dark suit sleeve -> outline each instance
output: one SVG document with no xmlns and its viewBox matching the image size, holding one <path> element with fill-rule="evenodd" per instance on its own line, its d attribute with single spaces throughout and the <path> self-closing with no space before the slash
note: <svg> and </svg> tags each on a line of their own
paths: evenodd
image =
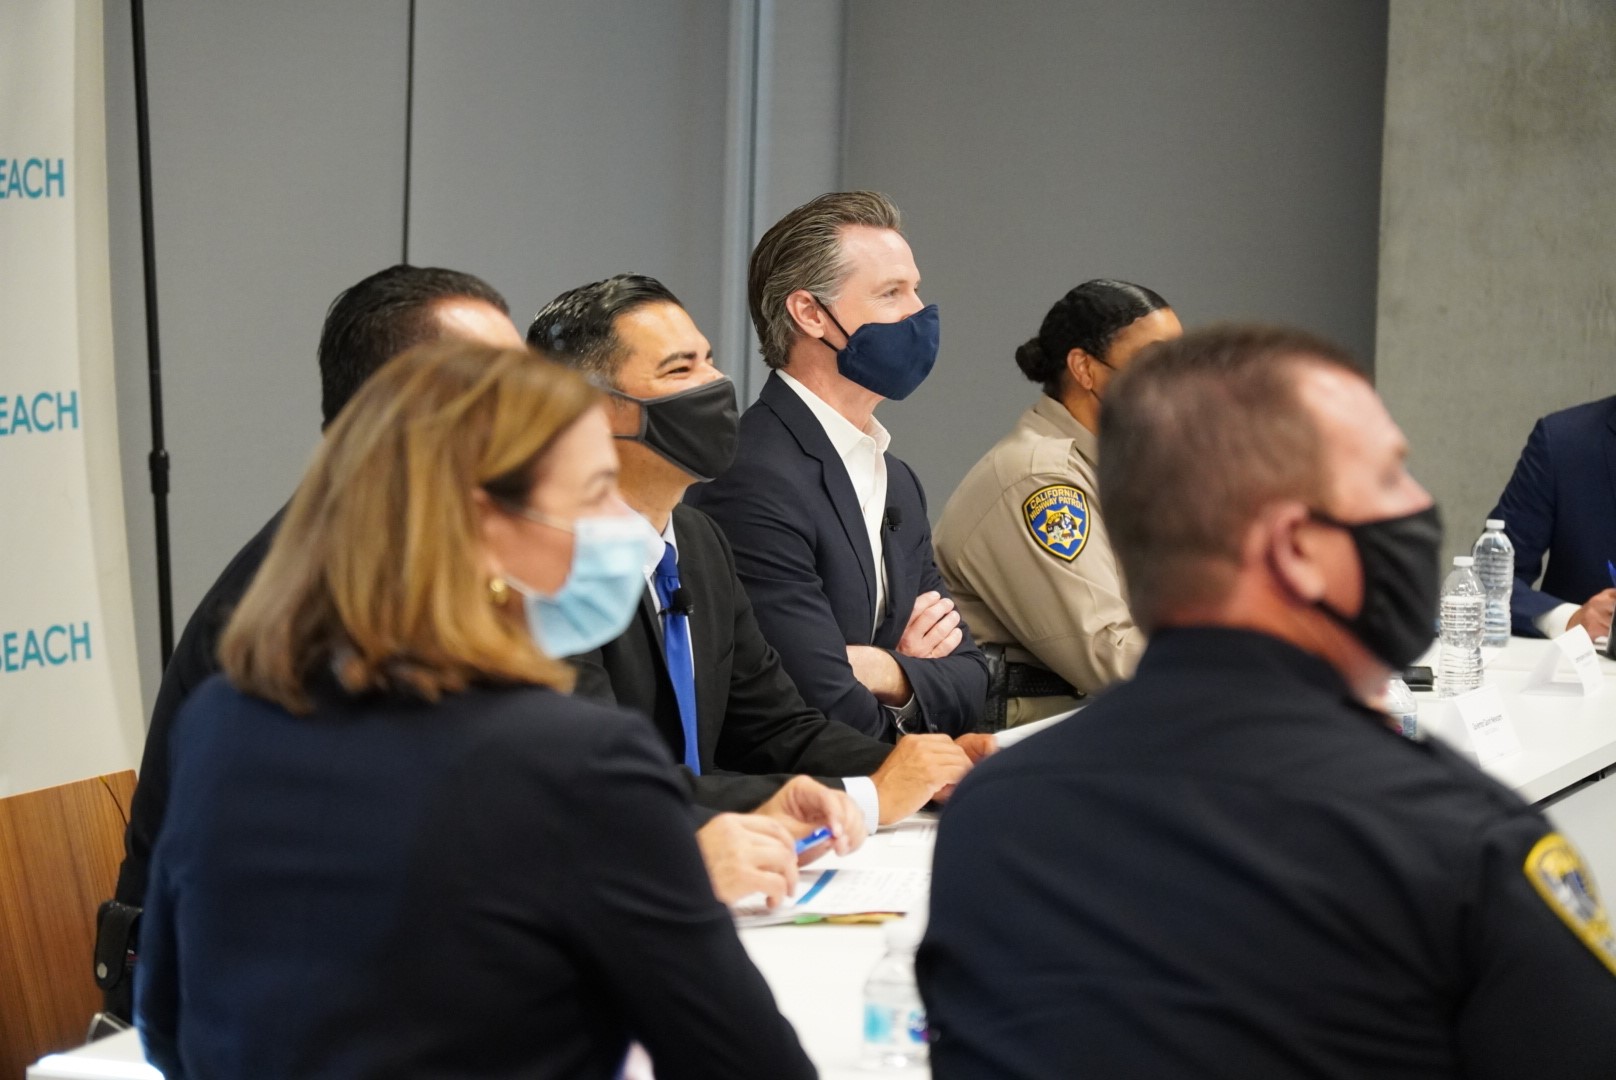
<svg viewBox="0 0 1616 1080">
<path fill-rule="evenodd" d="M 219 668 L 215 656 L 222 630 L 240 594 L 227 598 L 228 604 L 205 604 L 192 615 L 163 675 L 149 724 L 125 838 L 126 855 L 122 863 L 114 897 L 124 903 L 141 907 L 146 889 L 152 850 L 167 806 L 169 791 L 169 739 L 174 717 L 189 695 Z"/>
<path fill-rule="evenodd" d="M 1555 482 L 1549 435 L 1544 421 L 1539 420 L 1534 427 L 1508 483 L 1490 517 L 1504 519 L 1506 532 L 1515 549 L 1515 577 L 1511 601 L 1512 628 L 1517 635 L 1542 637 L 1532 621 L 1563 603 L 1576 602 L 1559 598 L 1532 588 L 1543 572 L 1543 561 L 1552 543 L 1555 514 Z"/>
<path fill-rule="evenodd" d="M 739 577 L 751 602 L 762 634 L 778 651 L 783 667 L 803 698 L 817 706 L 824 715 L 870 737 L 889 740 L 896 737 L 891 713 L 855 677 L 846 653 L 847 643 L 816 567 L 807 510 L 794 492 L 766 477 L 760 483 L 749 477 L 742 481 L 705 485 L 700 507 L 720 523 L 733 550 Z"/>
<path fill-rule="evenodd" d="M 868 775 L 878 769 L 890 752 L 891 745 L 831 721 L 804 701 L 775 651 L 766 640 L 736 570 L 733 552 L 715 525 L 704 519 L 722 555 L 722 564 L 707 571 L 727 574 L 733 597 L 733 654 L 728 702 L 714 758 L 719 767 L 745 773 L 809 774 L 838 787 L 843 777 Z"/>
<path fill-rule="evenodd" d="M 582 798 L 570 837 L 568 862 L 577 877 L 579 902 L 568 909 L 568 933 L 622 1002 L 633 1035 L 647 1047 L 661 1080 L 815 1076 L 788 1022 L 778 1013 L 771 991 L 741 946 L 728 911 L 715 899 L 686 817 L 684 800 L 666 767 L 666 754 L 649 729 L 623 723 L 603 743 L 580 778 Z"/>
<path fill-rule="evenodd" d="M 139 959 L 136 969 L 136 1017 L 145 1053 L 149 1061 L 158 1068 L 167 1080 L 181 1080 L 185 1075 L 178 1055 L 179 977 L 172 895 L 160 866 L 156 875 L 149 883 L 142 879 L 145 908 L 141 920 Z"/>
<path fill-rule="evenodd" d="M 121 903 L 142 906 L 151 854 L 169 799 L 169 738 L 174 718 L 190 694 L 218 670 L 217 648 L 226 626 L 269 551 L 285 511 L 278 511 L 232 558 L 193 613 L 164 672 L 149 725 L 125 838 L 126 851 L 114 895 Z"/>
<path fill-rule="evenodd" d="M 1602 912 L 1593 919 L 1567 919 L 1536 889 L 1528 872 L 1529 854 L 1549 830 L 1536 814 L 1523 814 L 1487 833 L 1477 874 L 1466 893 L 1473 898 L 1463 946 L 1476 977 L 1455 1021 L 1455 1041 L 1462 1075 L 1483 1080 L 1529 1077 L 1607 1076 L 1616 1057 L 1616 954 Z M 1571 922 L 1604 941 L 1603 950 L 1583 944 Z"/>
<path fill-rule="evenodd" d="M 964 620 L 960 620 L 961 642 L 946 658 L 918 659 L 891 651 L 907 677 L 924 718 L 931 729 L 955 736 L 975 731 L 984 711 L 988 684 L 987 663 Z M 912 606 L 915 597 L 933 591 L 952 600 L 951 594 L 936 566 L 924 492 L 916 476 L 906 463 L 888 458 L 906 473 L 921 506 L 918 518 L 919 538 L 908 557 L 910 564 L 919 567 L 919 585 L 912 595 L 894 597 L 891 602 Z M 899 608 L 904 620 L 896 624 L 900 635 L 907 622 L 907 609 Z"/>
</svg>

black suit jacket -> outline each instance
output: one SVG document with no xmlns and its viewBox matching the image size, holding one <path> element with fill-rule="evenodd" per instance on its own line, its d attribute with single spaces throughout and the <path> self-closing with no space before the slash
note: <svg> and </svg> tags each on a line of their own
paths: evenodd
<svg viewBox="0 0 1616 1080">
<path fill-rule="evenodd" d="M 1554 847 L 1533 858 L 1550 825 L 1518 798 L 1437 741 L 1415 742 L 1397 735 L 1324 661 L 1265 634 L 1207 627 L 1155 633 L 1132 680 L 1106 690 L 1076 716 L 984 760 L 963 781 L 943 812 L 935 852 L 929 925 L 915 965 L 930 1027 L 932 1075 L 940 1080 L 1066 1080 L 1070 1077 L 1436 1080 L 1506 1080 L 1610 1076 L 1616 1056 L 1616 982 L 1595 946 L 1583 869 Z"/>
<path fill-rule="evenodd" d="M 218 670 L 217 647 L 226 625 L 268 553 L 285 512 L 283 506 L 231 560 L 192 614 L 164 671 L 148 730 L 125 838 L 126 850 L 115 892 L 115 899 L 139 907 L 143 902 L 152 848 L 166 812 L 169 790 L 169 740 L 172 721 L 190 694 Z"/>
<path fill-rule="evenodd" d="M 805 703 L 760 630 L 748 597 L 737 576 L 733 554 L 720 531 L 706 513 L 681 505 L 673 513 L 681 585 L 693 598 L 689 622 L 694 657 L 700 777 L 681 766 L 696 802 L 716 810 L 750 810 L 772 795 L 793 774 L 817 774 L 820 781 L 840 788 L 842 777 L 866 775 L 878 768 L 891 750 L 890 745 L 831 722 Z M 684 735 L 662 648 L 660 619 L 648 589 L 634 621 L 625 633 L 601 649 L 573 659 L 581 672 L 577 692 L 629 706 L 650 717 L 677 761 L 684 758 Z"/>
<path fill-rule="evenodd" d="M 809 1078 L 815 1073 L 737 937 L 729 912 L 714 897 L 691 829 L 690 807 L 660 742 L 642 719 L 623 710 L 531 687 L 474 688 L 430 703 L 388 695 L 316 690 L 313 712 L 304 717 L 241 693 L 217 676 L 192 695 L 174 724 L 170 809 L 154 852 L 137 971 L 137 1009 L 146 1051 L 167 1076 L 290 1078 L 614 1077 L 631 1036 L 646 1044 L 661 1078 Z"/>
<path fill-rule="evenodd" d="M 1537 422 L 1492 516 L 1506 520 L 1506 531 L 1515 548 L 1516 576 L 1511 600 L 1514 633 L 1541 637 L 1533 621 L 1562 603 L 1582 604 L 1602 590 L 1616 584 L 1610 578 L 1606 561 L 1616 558 L 1616 400 L 1615 396 L 1556 412 Z M 1541 588 L 1532 588 L 1542 572 Z"/>
<path fill-rule="evenodd" d="M 758 400 L 742 415 L 737 462 L 723 477 L 692 490 L 686 500 L 712 515 L 732 543 L 740 578 L 756 607 L 759 625 L 807 702 L 830 717 L 876 738 L 896 737 L 890 712 L 855 678 L 844 649 L 852 643 L 895 650 L 917 596 L 928 590 L 950 595 L 934 563 L 926 504 L 919 480 L 903 461 L 887 453 L 889 525 L 883 539 L 889 613 L 873 631 L 877 577 L 867 533 L 846 469 L 817 419 L 797 394 L 776 375 L 770 376 Z M 987 663 L 962 622 L 963 640 L 951 656 L 920 660 L 893 653 L 913 689 L 924 718 L 933 729 L 955 736 L 975 729 L 982 714 L 987 690 Z"/>
</svg>

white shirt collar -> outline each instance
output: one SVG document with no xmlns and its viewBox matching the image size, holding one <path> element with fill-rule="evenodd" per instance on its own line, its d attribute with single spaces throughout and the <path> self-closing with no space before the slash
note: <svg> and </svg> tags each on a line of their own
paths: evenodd
<svg viewBox="0 0 1616 1080">
<path fill-rule="evenodd" d="M 811 390 L 785 371 L 780 370 L 776 373 L 804 402 L 819 422 L 840 457 L 845 459 L 870 441 L 878 454 L 885 454 L 890 444 L 890 434 L 873 414 L 864 431 L 859 429 Z"/>
<path fill-rule="evenodd" d="M 647 560 L 642 568 L 649 583 L 665 551 L 661 545 L 654 546 L 647 544 Z M 673 547 L 677 560 L 677 542 L 672 515 L 670 514 L 666 525 L 660 534 L 663 542 Z M 655 528 L 648 519 L 644 519 L 649 527 Z"/>
</svg>

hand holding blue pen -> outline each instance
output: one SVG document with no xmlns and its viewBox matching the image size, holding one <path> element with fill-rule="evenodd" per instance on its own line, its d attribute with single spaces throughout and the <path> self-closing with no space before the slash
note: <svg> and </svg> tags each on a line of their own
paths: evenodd
<svg viewBox="0 0 1616 1080">
<path fill-rule="evenodd" d="M 830 828 L 821 826 L 795 842 L 795 854 L 800 855 L 811 848 L 831 840 L 833 835 Z"/>
</svg>

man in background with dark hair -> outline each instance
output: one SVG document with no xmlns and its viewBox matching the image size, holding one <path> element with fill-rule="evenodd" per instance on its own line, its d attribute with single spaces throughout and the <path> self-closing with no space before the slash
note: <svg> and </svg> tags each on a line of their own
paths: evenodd
<svg viewBox="0 0 1616 1080">
<path fill-rule="evenodd" d="M 869 831 L 912 813 L 964 774 L 971 762 L 966 752 L 943 735 L 919 735 L 891 745 L 831 721 L 805 703 L 761 632 L 724 537 L 706 514 L 680 502 L 688 488 L 727 470 L 735 455 L 737 420 L 734 386 L 713 364 L 711 346 L 674 294 L 654 278 L 625 274 L 569 290 L 540 311 L 528 330 L 529 345 L 585 373 L 611 396 L 608 408 L 618 440 L 622 497 L 664 537 L 661 559 L 646 566 L 647 585 L 637 617 L 619 638 L 581 658 L 578 691 L 630 706 L 648 715 L 685 771 L 697 803 L 716 809 L 751 810 L 794 774 L 817 774 L 823 783 L 847 790 L 862 810 Z M 976 753 L 986 752 L 988 736 L 970 735 Z"/>
<path fill-rule="evenodd" d="M 939 341 L 937 309 L 919 300 L 920 277 L 896 207 L 880 192 L 827 193 L 790 212 L 764 234 L 749 259 L 748 302 L 771 376 L 741 421 L 738 463 L 713 483 L 691 492 L 690 500 L 723 527 L 763 631 L 806 701 L 827 716 L 879 739 L 929 732 L 959 735 L 975 731 L 985 709 L 987 662 L 963 624 L 934 561 L 925 496 L 915 472 L 887 449 L 891 439 L 873 412 L 886 399 L 902 400 L 919 387 L 935 363 Z"/>
<path fill-rule="evenodd" d="M 491 286 L 472 275 L 445 269 L 395 265 L 363 279 L 337 296 L 328 309 L 319 344 L 318 358 L 322 390 L 322 430 L 330 424 L 363 382 L 393 356 L 414 345 L 457 336 L 500 346 L 521 346 L 521 339 L 510 319 L 505 299 Z M 167 732 L 172 719 L 189 694 L 218 669 L 215 653 L 219 636 L 270 547 L 283 513 L 279 510 L 227 565 L 188 621 L 163 676 L 154 707 L 126 836 L 126 853 L 115 896 L 137 906 L 145 890 L 147 863 L 167 799 Z"/>
<path fill-rule="evenodd" d="M 1367 380 L 1340 349 L 1300 332 L 1233 326 L 1153 346 L 1113 383 L 1100 416 L 1099 487 L 1138 621 L 1151 636 L 1136 675 L 1069 719 L 997 755 L 966 778 L 944 815 L 935 852 L 931 922 L 916 965 L 933 1035 L 932 1066 L 937 1079 L 1094 1075 L 1112 1077 L 1588 1077 L 1609 1075 L 1616 1053 L 1616 938 L 1575 849 L 1515 795 L 1439 743 L 1405 740 L 1374 706 L 1390 677 L 1429 646 L 1440 584 L 1441 525 L 1431 497 L 1405 469 L 1406 443 Z"/>
<path fill-rule="evenodd" d="M 509 318 L 507 302 L 492 286 L 472 275 L 451 270 L 399 264 L 373 274 L 340 293 L 328 308 L 319 343 L 318 356 L 322 390 L 322 430 L 329 425 L 360 386 L 393 356 L 411 346 L 457 336 L 498 346 L 522 347 L 521 337 Z M 97 979 L 107 993 L 108 1010 L 127 1018 L 130 981 L 123 967 L 125 948 L 145 893 L 150 856 L 169 799 L 168 746 L 171 721 L 191 692 L 218 670 L 216 646 L 226 624 L 268 552 L 280 522 L 284 507 L 232 558 L 190 617 L 163 675 L 150 722 L 125 839 L 126 851 L 115 892 L 115 905 L 104 912 L 96 956 Z"/>
</svg>

